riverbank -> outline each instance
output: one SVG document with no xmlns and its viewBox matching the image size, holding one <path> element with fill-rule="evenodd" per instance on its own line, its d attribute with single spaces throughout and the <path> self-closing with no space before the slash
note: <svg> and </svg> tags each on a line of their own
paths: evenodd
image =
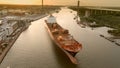
<svg viewBox="0 0 120 68">
<path fill-rule="evenodd" d="M 114 44 L 118 46 L 120 46 L 120 41 L 119 43 L 120 39 L 119 40 L 120 37 L 116 37 L 112 35 L 107 32 L 108 30 L 112 30 L 112 28 L 106 27 L 96 27 L 98 28 L 93 28 L 93 30 L 91 31 L 93 31 L 97 33 L 98 33 L 99 36 L 105 39 Z"/>
<path fill-rule="evenodd" d="M 0 64 L 1 64 L 3 60 L 11 48 L 19 37 L 23 31 L 24 31 L 30 26 L 26 27 L 25 24 L 23 27 L 19 28 L 18 27 L 18 31 L 17 29 L 13 34 L 15 34 L 10 36 L 6 39 L 10 39 L 8 41 L 3 43 L 2 46 L 0 43 Z M 27 15 L 23 17 L 19 18 L 21 19 L 19 20 L 24 19 L 22 20 L 26 19 L 31 21 L 29 22 L 33 22 L 40 19 L 45 17 L 49 15 L 47 13 L 45 14 L 38 14 L 28 15 L 27 17 Z M 50 13 L 54 13 L 56 11 L 49 11 Z M 18 19 L 16 17 L 15 19 L 16 15 L 15 17 L 13 15 L 15 21 L 16 20 Z M 2 17 L 3 19 L 5 18 L 3 17 Z M 21 23 L 23 23 L 22 21 Z M 11 18 L 12 20 L 12 17 Z"/>
<path fill-rule="evenodd" d="M 0 49 L 0 64 L 2 62 L 7 53 L 15 42 L 19 36 L 26 28 L 19 28 L 19 30 L 18 30 L 16 35 L 12 37 L 10 37 L 12 38 L 8 40 L 10 41 L 3 43 L 3 44 Z"/>
<path fill-rule="evenodd" d="M 119 29 L 120 25 L 120 17 L 116 15 L 93 15 L 89 17 L 83 17 L 82 16 L 81 21 L 86 22 L 89 26 L 93 28 L 96 27 L 101 27 L 105 26 L 107 27 L 114 28 L 112 30 L 108 30 L 108 34 L 109 33 L 114 36 L 120 36 L 120 27 Z"/>
<path fill-rule="evenodd" d="M 14 31 L 11 36 L 8 36 L 6 41 L 2 42 L 2 44 L 0 44 L 0 63 L 1 63 L 8 52 L 18 38 L 22 32 L 28 28 L 30 24 L 24 24 L 24 26 L 20 27 L 16 30 L 15 29 L 15 33 Z M 19 18 L 24 20 L 25 19 L 31 20 L 27 22 L 28 21 L 23 21 L 29 23 L 29 22 L 33 22 L 34 21 L 42 18 L 47 16 L 49 14 L 36 14 L 32 15 L 26 16 Z M 14 20 L 15 18 L 17 21 L 17 17 L 12 16 Z M 3 18 L 4 20 L 4 17 Z M 22 23 L 22 22 L 21 21 L 21 23 Z"/>
<path fill-rule="evenodd" d="M 106 31 L 106 32 L 111 35 L 111 37 L 109 36 L 110 37 L 105 36 L 102 34 L 100 34 L 100 36 L 109 41 L 118 46 L 120 46 L 120 42 L 117 42 L 116 39 L 120 39 L 120 32 L 119 27 L 120 23 L 110 22 L 111 23 L 107 22 L 105 23 L 101 22 L 103 23 L 97 22 L 93 23 L 94 20 L 90 18 L 86 18 L 86 20 L 84 21 L 87 25 L 88 26 L 92 28 L 92 30 L 95 28 L 100 27 L 104 27 L 111 28 Z M 113 20 L 107 17 L 109 19 L 111 20 L 109 21 Z M 118 20 L 118 19 L 117 18 L 117 20 Z M 82 21 L 83 21 L 83 20 L 82 19 Z M 113 23 L 113 24 L 112 25 L 112 23 Z M 115 23 L 115 24 L 114 25 L 114 23 Z M 109 24 L 110 24 L 110 25 L 109 26 Z M 118 25 L 117 26 L 117 24 L 118 24 Z"/>
<path fill-rule="evenodd" d="M 119 46 L 120 46 L 120 43 L 116 42 L 114 39 L 114 37 L 105 37 L 104 35 L 100 35 L 100 36 L 113 43 Z"/>
<path fill-rule="evenodd" d="M 81 23 L 86 24 L 88 24 L 86 25 L 92 27 L 90 28 L 101 27 L 105 27 L 103 26 L 113 28 L 113 30 L 108 30 L 108 34 L 109 33 L 114 36 L 120 36 L 120 27 L 119 29 L 120 25 L 120 14 L 95 14 L 88 16 L 90 17 L 85 17 L 83 12 L 81 12 L 85 9 L 81 7 L 80 9 L 79 7 L 80 11 L 78 12 L 81 22 Z M 70 7 L 71 9 L 77 11 L 76 7 Z"/>
</svg>

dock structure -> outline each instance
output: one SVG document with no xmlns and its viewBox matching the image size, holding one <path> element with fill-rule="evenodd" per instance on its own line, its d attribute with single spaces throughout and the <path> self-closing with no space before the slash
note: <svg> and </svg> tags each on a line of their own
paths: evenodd
<svg viewBox="0 0 120 68">
<path fill-rule="evenodd" d="M 92 15 L 96 15 L 105 14 L 111 14 L 120 15 L 120 9 L 113 9 L 100 7 L 80 7 L 79 10 L 80 14 L 81 14 L 86 17 L 88 17 Z"/>
</svg>

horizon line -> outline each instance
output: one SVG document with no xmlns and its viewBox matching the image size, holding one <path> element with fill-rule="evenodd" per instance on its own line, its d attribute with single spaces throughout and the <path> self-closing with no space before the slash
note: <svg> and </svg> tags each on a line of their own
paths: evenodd
<svg viewBox="0 0 120 68">
<path fill-rule="evenodd" d="M 11 5 L 23 6 L 43 6 L 39 4 L 1 4 L 0 2 L 0 5 L 9 5 L 13 6 Z M 76 5 L 57 5 L 51 4 L 53 5 L 43 5 L 46 6 L 78 6 Z M 120 6 L 96 6 L 90 5 L 90 7 L 120 7 Z M 85 7 L 85 5 L 80 5 L 83 7 Z"/>
</svg>

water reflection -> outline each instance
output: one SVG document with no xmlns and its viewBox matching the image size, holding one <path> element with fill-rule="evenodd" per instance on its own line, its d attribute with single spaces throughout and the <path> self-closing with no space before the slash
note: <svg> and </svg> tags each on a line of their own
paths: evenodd
<svg viewBox="0 0 120 68">
<path fill-rule="evenodd" d="M 57 60 L 58 67 L 61 68 L 77 68 L 77 65 L 75 65 L 72 63 L 71 62 L 65 54 L 66 53 L 62 52 L 63 51 L 59 49 L 61 48 L 57 47 L 57 45 L 53 43 L 53 47 L 52 45 L 53 48 L 53 52 L 56 54 L 54 55 L 56 60 Z"/>
</svg>

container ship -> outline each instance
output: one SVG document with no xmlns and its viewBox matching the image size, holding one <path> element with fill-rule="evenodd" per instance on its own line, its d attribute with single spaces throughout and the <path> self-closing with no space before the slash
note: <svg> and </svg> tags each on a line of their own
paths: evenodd
<svg viewBox="0 0 120 68">
<path fill-rule="evenodd" d="M 71 34 L 70 35 L 68 30 L 63 28 L 56 22 L 56 18 L 52 15 L 50 15 L 46 21 L 45 19 L 45 24 L 49 34 L 50 34 L 50 35 L 52 39 L 55 43 L 68 57 L 70 59 L 72 63 L 77 64 L 78 64 L 78 62 L 76 58 L 75 57 L 76 54 L 82 49 L 82 45 L 77 41 L 75 40 Z"/>
</svg>

